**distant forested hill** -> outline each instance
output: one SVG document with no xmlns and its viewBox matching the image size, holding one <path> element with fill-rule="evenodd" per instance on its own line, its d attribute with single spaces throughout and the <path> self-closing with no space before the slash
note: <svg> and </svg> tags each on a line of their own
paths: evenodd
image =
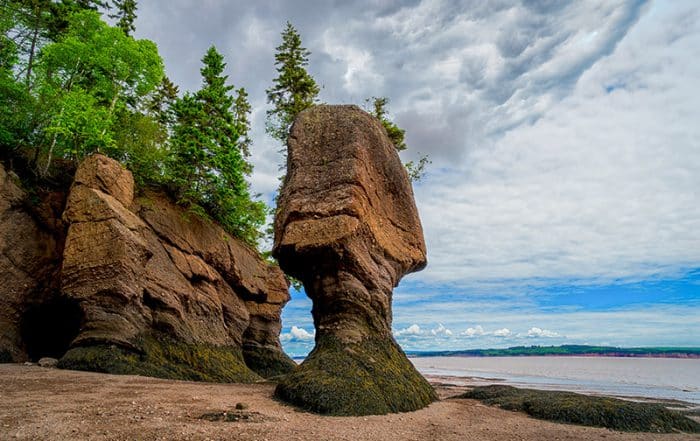
<svg viewBox="0 0 700 441">
<path fill-rule="evenodd" d="M 560 346 L 520 346 L 503 349 L 482 349 L 447 351 L 406 351 L 409 356 L 417 357 L 440 356 L 485 357 L 504 356 L 599 356 L 622 357 L 646 357 L 669 358 L 700 358 L 700 348 L 674 347 L 652 347 L 628 348 L 601 346 L 577 345 L 564 345 Z"/>
</svg>

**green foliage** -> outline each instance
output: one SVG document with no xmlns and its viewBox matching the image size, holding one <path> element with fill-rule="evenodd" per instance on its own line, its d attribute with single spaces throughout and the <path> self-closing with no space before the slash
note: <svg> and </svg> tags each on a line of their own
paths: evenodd
<svg viewBox="0 0 700 441">
<path fill-rule="evenodd" d="M 110 18 L 117 19 L 117 27 L 121 29 L 126 35 L 130 35 L 135 29 L 134 21 L 136 20 L 137 0 L 112 0 L 112 6 L 116 9 L 116 13 L 108 15 Z"/>
<path fill-rule="evenodd" d="M 402 151 L 406 149 L 405 138 L 405 130 L 400 128 L 388 118 L 386 106 L 388 105 L 389 101 L 387 97 L 371 97 L 372 106 L 372 110 L 370 113 L 380 121 L 386 130 L 387 134 L 397 150 L 398 151 Z"/>
<path fill-rule="evenodd" d="M 31 98 L 28 93 L 25 86 L 15 79 L 13 70 L 18 62 L 18 48 L 14 41 L 6 35 L 12 27 L 13 23 L 12 16 L 3 12 L 0 16 L 0 56 L 0 152 L 4 154 L 17 150 L 22 139 L 27 130 L 25 126 L 27 122 L 26 117 L 27 109 L 31 103 Z"/>
<path fill-rule="evenodd" d="M 134 343 L 138 350 L 131 350 L 113 345 L 101 344 L 90 346 L 72 348 L 60 359 L 58 367 L 64 369 L 91 371 L 114 374 L 139 375 L 181 380 L 216 382 L 236 382 L 249 383 L 260 381 L 261 378 L 245 366 L 240 349 L 236 347 L 215 346 L 206 344 L 186 343 L 164 336 L 140 336 Z"/>
<path fill-rule="evenodd" d="M 238 144 L 242 154 L 246 158 L 250 156 L 250 147 L 252 144 L 252 140 L 249 135 L 251 127 L 249 116 L 252 109 L 248 99 L 247 91 L 243 88 L 237 89 L 233 107 L 234 111 L 233 117 L 235 126 L 239 135 Z M 250 174 L 253 170 L 250 167 L 246 170 L 246 174 Z"/>
<path fill-rule="evenodd" d="M 404 151 L 407 147 L 405 141 L 405 131 L 397 126 L 394 122 L 389 119 L 387 108 L 389 101 L 388 97 L 373 97 L 365 101 L 367 105 L 371 104 L 371 109 L 368 111 L 379 120 L 383 126 L 390 140 L 398 151 Z M 427 165 L 431 163 L 426 154 L 420 158 L 417 162 L 411 161 L 404 164 L 407 170 L 410 180 L 415 182 L 420 180 L 425 174 Z"/>
<path fill-rule="evenodd" d="M 282 44 L 276 48 L 275 64 L 278 75 L 273 81 L 273 86 L 266 90 L 268 103 L 273 104 L 273 109 L 267 111 L 266 131 L 274 138 L 286 143 L 289 129 L 297 114 L 317 103 L 317 97 L 320 90 L 315 81 L 307 71 L 309 52 L 302 44 L 300 35 L 290 22 L 287 22 L 286 27 L 282 34 Z"/>
<path fill-rule="evenodd" d="M 691 433 L 700 433 L 700 424 L 684 416 L 678 412 L 667 409 L 660 404 L 640 403 L 605 397 L 590 396 L 568 392 L 522 389 L 501 385 L 475 387 L 475 388 L 459 397 L 479 400 L 487 404 L 499 406 L 504 409 L 524 412 L 539 419 L 590 426 L 604 427 L 615 430 L 653 432 L 672 432 L 681 431 Z"/>
<path fill-rule="evenodd" d="M 120 30 L 109 26 L 102 21 L 98 13 L 93 11 L 79 11 L 68 18 L 68 25 L 59 42 L 46 45 L 41 51 L 35 75 L 33 96 L 44 119 L 33 127 L 32 131 L 41 134 L 32 143 L 38 150 L 34 157 L 45 156 L 45 164 L 39 171 L 44 175 L 48 174 L 52 158 L 56 156 L 77 161 L 86 155 L 99 150 L 115 152 L 118 146 L 114 143 L 116 115 L 130 103 L 136 102 L 150 92 L 160 81 L 163 75 L 163 66 L 155 44 L 146 40 L 136 40 L 127 36 Z M 128 152 L 120 152 L 115 156 L 125 156 Z"/>
<path fill-rule="evenodd" d="M 114 141 L 111 134 L 108 130 L 112 124 L 111 116 L 107 108 L 99 105 L 95 97 L 79 87 L 76 87 L 62 95 L 60 101 L 60 112 L 53 116 L 45 130 L 45 134 L 54 140 L 56 148 L 53 153 L 65 158 L 81 158 L 103 147 L 114 147 Z"/>
<path fill-rule="evenodd" d="M 417 162 L 411 161 L 404 163 L 404 165 L 408 173 L 410 180 L 414 182 L 420 181 L 424 177 L 426 170 L 427 165 L 433 163 L 429 159 L 427 155 L 423 155 Z"/>
<path fill-rule="evenodd" d="M 163 75 L 163 64 L 154 43 L 148 40 L 136 40 L 124 34 L 120 29 L 109 26 L 101 20 L 97 12 L 85 11 L 70 15 L 68 29 L 61 40 L 42 49 L 41 59 L 46 85 L 61 90 L 70 90 L 73 85 L 78 85 L 89 91 L 113 112 L 118 102 L 134 102 L 147 94 L 161 82 Z"/>
<path fill-rule="evenodd" d="M 124 108 L 118 112 L 113 126 L 114 136 L 114 148 L 105 148 L 104 153 L 111 157 L 120 161 L 132 172 L 138 188 L 142 189 L 148 186 L 157 186 L 165 183 L 165 166 L 169 153 L 167 148 L 168 136 L 167 127 L 163 126 L 154 116 Z"/>
<path fill-rule="evenodd" d="M 254 245 L 260 235 L 259 229 L 264 222 L 266 209 L 263 203 L 252 200 L 245 177 L 253 168 L 244 158 L 244 151 L 249 146 L 240 144 L 246 142 L 248 125 L 247 114 L 250 108 L 244 90 L 239 90 L 236 99 L 230 94 L 234 87 L 226 84 L 227 78 L 223 73 L 225 66 L 222 55 L 212 46 L 202 60 L 204 66 L 201 70 L 204 86 L 194 94 L 187 94 L 175 104 L 176 123 L 173 130 L 172 155 L 168 164 L 168 176 L 176 193 L 178 203 L 200 213 L 206 212 L 219 222 L 228 232 Z"/>
<path fill-rule="evenodd" d="M 292 404 L 316 413 L 336 415 L 365 415 L 412 411 L 426 406 L 437 399 L 435 392 L 426 380 L 418 373 L 399 347 L 392 339 L 375 337 L 365 339 L 359 343 L 345 344 L 331 334 L 319 338 L 315 348 L 298 368 L 281 380 L 274 393 L 277 397 Z"/>
<path fill-rule="evenodd" d="M 166 132 L 169 134 L 175 122 L 175 116 L 174 105 L 178 98 L 179 88 L 169 78 L 164 76 L 158 87 L 152 91 L 146 99 L 145 106 L 146 113 L 156 119 Z"/>
</svg>

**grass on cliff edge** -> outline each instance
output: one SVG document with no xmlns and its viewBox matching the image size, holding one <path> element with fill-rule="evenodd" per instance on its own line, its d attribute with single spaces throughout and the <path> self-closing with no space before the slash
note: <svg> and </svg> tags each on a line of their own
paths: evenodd
<svg viewBox="0 0 700 441">
<path fill-rule="evenodd" d="M 163 337 L 138 337 L 135 343 L 142 351 L 136 352 L 113 345 L 103 344 L 72 348 L 59 360 L 58 368 L 99 372 L 114 374 L 139 375 L 169 379 L 212 382 L 233 382 L 250 383 L 263 380 L 246 366 L 240 349 L 233 347 L 221 347 L 203 344 L 190 344 Z"/>
<path fill-rule="evenodd" d="M 495 405 L 507 410 L 524 412 L 536 418 L 558 422 L 600 427 L 616 430 L 635 432 L 659 432 L 664 433 L 677 432 L 700 433 L 700 424 L 686 417 L 679 412 L 670 410 L 659 404 L 634 402 L 606 397 L 591 396 L 569 392 L 523 389 L 502 385 L 475 387 L 475 388 L 455 398 L 465 398 L 476 399 L 490 405 Z"/>
<path fill-rule="evenodd" d="M 345 344 L 335 337 L 329 335 L 320 337 L 315 348 L 303 363 L 290 374 L 282 378 L 275 391 L 275 397 L 309 411 L 322 414 L 352 416 L 382 414 L 411 411 L 423 408 L 437 399 L 434 389 L 416 370 L 395 342 L 389 338 L 367 338 L 358 343 Z"/>
</svg>

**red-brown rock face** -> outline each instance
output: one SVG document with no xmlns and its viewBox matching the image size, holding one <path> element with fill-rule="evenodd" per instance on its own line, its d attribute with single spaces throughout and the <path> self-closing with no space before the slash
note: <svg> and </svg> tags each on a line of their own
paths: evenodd
<svg viewBox="0 0 700 441">
<path fill-rule="evenodd" d="M 22 335 L 23 319 L 31 305 L 44 301 L 52 291 L 55 273 L 60 263 L 60 241 L 31 216 L 25 205 L 27 201 L 27 195 L 20 185 L 17 176 L 6 172 L 0 163 L 0 360 L 9 361 L 23 361 L 27 359 L 27 349 Z"/>
<path fill-rule="evenodd" d="M 61 258 L 60 297 L 80 310 L 79 324 L 70 349 L 59 364 L 64 367 L 112 372 L 222 381 L 253 381 L 259 378 L 253 371 L 269 376 L 289 371 L 295 364 L 282 352 L 279 340 L 281 309 L 289 299 L 286 280 L 280 270 L 265 263 L 254 250 L 228 235 L 216 225 L 186 213 L 161 194 L 153 193 L 134 199 L 133 177 L 115 161 L 100 155 L 92 155 L 78 167 L 62 218 L 68 228 Z"/>
<path fill-rule="evenodd" d="M 406 273 L 422 269 L 426 263 L 426 251 L 420 223 L 407 173 L 380 122 L 355 106 L 328 106 L 322 105 L 302 112 L 292 127 L 288 143 L 288 167 L 275 222 L 275 243 L 273 253 L 285 271 L 301 280 L 314 305 L 312 312 L 316 329 L 316 348 L 298 370 L 284 380 L 276 390 L 279 396 L 301 406 L 324 413 L 347 414 L 383 413 L 416 409 L 429 403 L 434 397 L 432 389 L 410 364 L 391 336 L 391 308 L 392 290 Z M 359 386 L 345 376 L 364 376 L 375 378 Z M 324 397 L 331 393 L 339 398 L 330 402 Z"/>
</svg>

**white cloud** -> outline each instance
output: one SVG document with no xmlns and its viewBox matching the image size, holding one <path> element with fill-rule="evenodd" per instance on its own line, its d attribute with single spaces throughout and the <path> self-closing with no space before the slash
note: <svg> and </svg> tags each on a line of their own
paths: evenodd
<svg viewBox="0 0 700 441">
<path fill-rule="evenodd" d="M 453 334 L 451 330 L 447 328 L 441 323 L 439 323 L 437 328 L 431 329 L 430 333 L 434 336 L 452 336 Z"/>
<path fill-rule="evenodd" d="M 413 324 L 408 327 L 397 331 L 394 331 L 394 336 L 399 337 L 399 336 L 408 335 L 421 335 L 422 333 L 420 326 L 416 324 Z"/>
<path fill-rule="evenodd" d="M 680 2 L 677 9 L 655 4 L 608 57 L 598 59 L 578 80 L 573 89 L 547 106 L 535 123 L 515 126 L 499 139 L 472 150 L 465 165 L 431 175 L 425 185 L 417 186 L 417 198 L 426 234 L 431 263 L 420 277 L 427 282 L 460 284 L 467 287 L 482 283 L 514 284 L 527 280 L 541 285 L 553 280 L 571 280 L 575 283 L 605 283 L 675 276 L 700 265 L 700 173 L 699 126 L 697 122 L 697 106 L 700 96 L 695 80 L 700 74 L 700 20 L 684 21 L 682 34 L 674 31 L 681 13 L 697 17 L 697 3 Z M 525 104 L 542 95 L 538 92 L 527 98 Z"/>
<path fill-rule="evenodd" d="M 560 335 L 556 332 L 545 329 L 543 329 L 536 327 L 531 327 L 524 336 L 529 337 L 544 337 L 549 338 L 560 337 Z"/>
<path fill-rule="evenodd" d="M 468 328 L 459 335 L 470 337 L 481 336 L 485 334 L 483 327 L 479 325 L 476 325 L 478 326 Z"/>
<path fill-rule="evenodd" d="M 281 333 L 280 338 L 282 341 L 286 341 L 305 342 L 314 340 L 315 334 L 315 330 L 310 333 L 304 329 L 293 325 L 289 333 Z"/>
<path fill-rule="evenodd" d="M 501 337 L 508 337 L 512 335 L 512 332 L 507 328 L 503 328 L 501 329 L 495 330 L 493 333 L 494 336 Z"/>
</svg>

